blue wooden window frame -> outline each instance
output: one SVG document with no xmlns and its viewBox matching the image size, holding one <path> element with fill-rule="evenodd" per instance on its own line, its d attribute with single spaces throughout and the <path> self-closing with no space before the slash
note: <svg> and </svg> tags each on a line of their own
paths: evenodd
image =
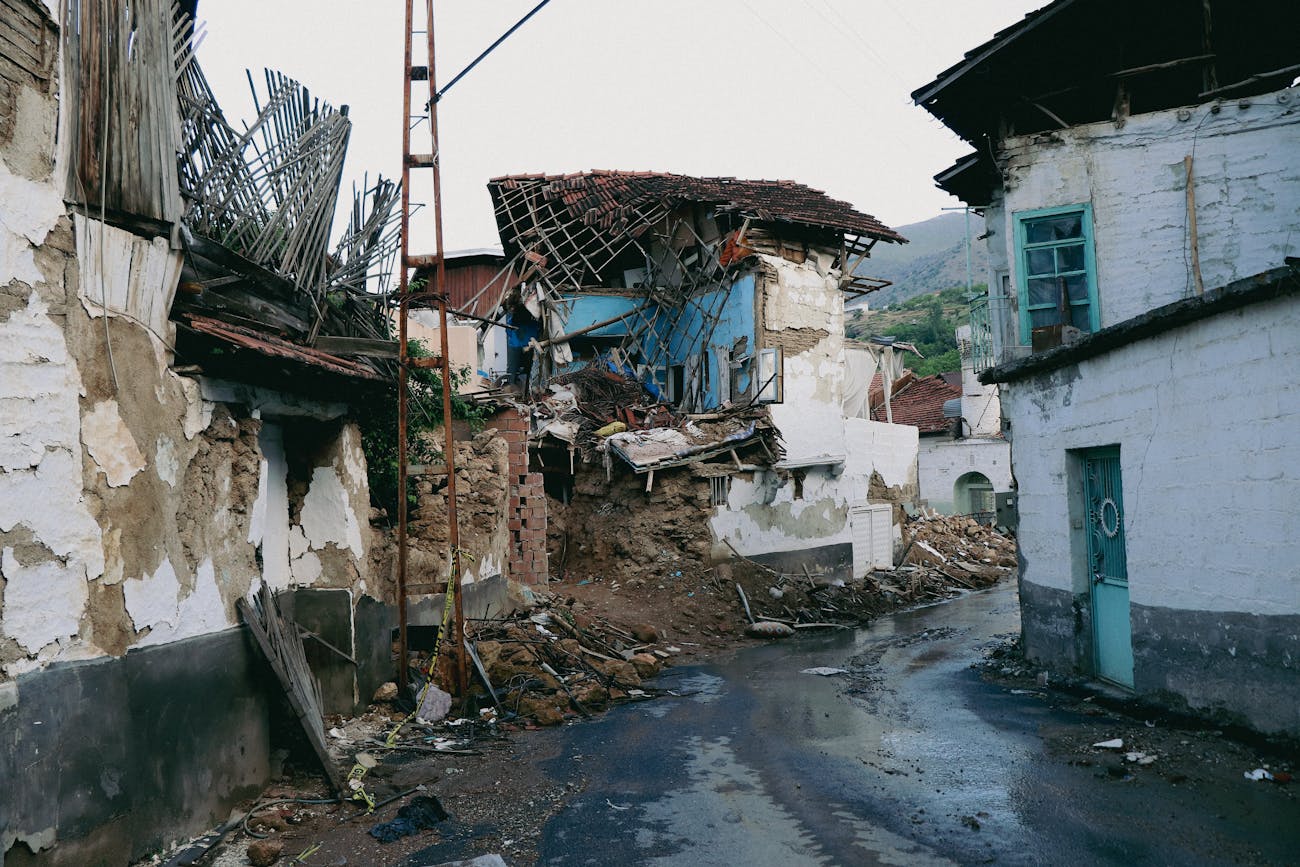
<svg viewBox="0 0 1300 867">
<path fill-rule="evenodd" d="M 1017 286 L 1021 343 L 1026 345 L 1031 342 L 1032 323 L 1029 299 L 1030 253 L 1074 245 L 1074 239 L 1029 243 L 1026 228 L 1033 222 L 1047 218 L 1080 214 L 1084 257 L 1083 268 L 1061 273 L 1058 259 L 1055 273 L 1064 276 L 1085 276 L 1087 284 L 1087 300 L 1073 300 L 1071 307 L 1088 307 L 1088 331 L 1097 331 L 1100 327 L 1100 314 L 1097 287 L 1094 239 L 1090 204 L 1085 203 L 1072 205 L 1017 212 L 1014 214 L 1017 264 Z M 1032 309 L 1048 309 L 1054 305 L 1040 303 Z"/>
</svg>

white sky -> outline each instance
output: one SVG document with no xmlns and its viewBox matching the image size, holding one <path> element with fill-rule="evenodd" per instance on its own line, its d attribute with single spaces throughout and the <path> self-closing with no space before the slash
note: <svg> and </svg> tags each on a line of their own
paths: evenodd
<svg viewBox="0 0 1300 867">
<path fill-rule="evenodd" d="M 440 104 L 446 248 L 452 250 L 499 243 L 485 184 L 493 176 L 525 172 L 561 173 L 596 168 L 797 180 L 840 198 L 894 226 L 926 219 L 959 202 L 933 187 L 932 176 L 970 149 L 911 101 L 908 94 L 1042 0 L 553 0 L 449 93 Z M 262 67 L 277 68 L 336 106 L 348 104 L 354 125 L 346 170 L 348 181 L 368 172 L 396 178 L 400 162 L 403 3 L 398 0 L 201 0 L 198 13 L 208 32 L 198 57 L 231 123 L 252 118 L 245 67 L 260 84 Z M 532 7 L 537 0 L 440 0 L 436 4 L 439 82 L 446 81 Z M 431 201 L 431 172 L 414 171 L 412 200 Z M 413 252 L 433 252 L 431 220 L 415 223 L 428 242 L 413 244 Z M 414 130 L 413 151 L 430 150 L 427 124 Z"/>
</svg>

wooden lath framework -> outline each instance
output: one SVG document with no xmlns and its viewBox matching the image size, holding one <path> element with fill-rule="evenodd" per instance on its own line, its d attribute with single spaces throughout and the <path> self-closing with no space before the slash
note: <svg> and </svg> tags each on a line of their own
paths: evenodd
<svg viewBox="0 0 1300 867">
<path fill-rule="evenodd" d="M 646 269 L 639 291 L 654 303 L 637 305 L 627 316 L 629 332 L 614 354 L 619 363 L 634 367 L 639 378 L 662 389 L 672 348 L 687 356 L 701 355 L 711 342 L 729 298 L 733 276 L 741 270 L 746 235 L 755 219 L 740 207 L 723 203 L 698 202 L 679 196 L 647 198 L 576 218 L 564 193 L 570 178 L 502 178 L 493 184 L 498 226 L 516 250 L 510 267 L 542 288 L 544 299 L 552 309 L 563 307 L 562 295 L 597 286 L 621 263 Z M 856 273 L 878 239 L 824 228 L 819 233 L 839 246 L 835 264 L 843 274 L 841 288 L 855 297 L 888 286 L 890 282 Z M 696 370 L 686 377 L 683 394 L 675 395 L 680 406 L 688 412 L 704 408 L 704 377 Z M 737 228 L 724 238 L 716 225 L 719 217 Z M 684 317 L 692 322 L 688 334 L 679 333 Z"/>
<path fill-rule="evenodd" d="M 197 62 L 178 70 L 182 138 L 179 182 L 186 204 L 182 220 L 188 232 L 219 245 L 290 282 L 311 306 L 310 326 L 297 337 L 311 343 L 323 332 L 387 340 L 391 330 L 386 310 L 400 237 L 400 185 L 381 177 L 354 190 L 348 227 L 331 253 L 329 243 L 350 132 L 348 114 L 314 98 L 297 82 L 271 70 L 264 71 L 265 93 L 260 97 L 249 75 L 258 117 L 240 133 L 226 120 Z"/>
</svg>

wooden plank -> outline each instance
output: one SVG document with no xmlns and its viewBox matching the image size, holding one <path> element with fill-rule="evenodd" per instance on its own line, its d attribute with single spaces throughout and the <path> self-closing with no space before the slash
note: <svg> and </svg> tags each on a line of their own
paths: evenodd
<svg viewBox="0 0 1300 867">
<path fill-rule="evenodd" d="M 336 793 L 344 794 L 344 778 L 329 753 L 324 740 L 324 726 L 319 687 L 308 665 L 297 624 L 280 610 L 274 596 L 267 586 L 262 584 L 256 608 L 245 599 L 239 599 L 237 605 L 245 621 L 284 689 L 286 696 Z"/>
<path fill-rule="evenodd" d="M 395 341 L 351 337 L 319 336 L 313 347 L 321 351 L 336 355 L 354 356 L 356 355 L 385 358 L 397 358 L 399 354 L 399 344 Z"/>
</svg>

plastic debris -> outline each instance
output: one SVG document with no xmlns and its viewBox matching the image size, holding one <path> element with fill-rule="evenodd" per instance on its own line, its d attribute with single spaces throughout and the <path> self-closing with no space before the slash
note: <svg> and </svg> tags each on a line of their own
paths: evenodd
<svg viewBox="0 0 1300 867">
<path fill-rule="evenodd" d="M 607 798 L 606 802 L 608 806 L 615 810 L 622 811 L 626 810 L 631 809 L 631 805 L 622 805 L 614 804 L 611 800 Z"/>
<path fill-rule="evenodd" d="M 422 830 L 427 830 L 449 817 L 445 810 L 436 797 L 425 795 L 421 795 L 416 797 L 408 804 L 399 809 L 396 818 L 391 821 L 378 824 L 369 829 L 369 834 L 382 843 L 390 843 L 403 837 L 415 834 Z"/>
<path fill-rule="evenodd" d="M 1119 750 L 1124 748 L 1124 742 L 1122 738 L 1117 738 L 1095 743 L 1092 745 L 1094 748 Z"/>
<path fill-rule="evenodd" d="M 822 666 L 805 669 L 800 673 L 817 675 L 826 677 L 849 673 L 845 669 Z"/>
<path fill-rule="evenodd" d="M 1125 754 L 1125 761 L 1136 763 L 1143 766 L 1153 764 L 1157 759 L 1156 755 L 1138 751 L 1132 751 Z"/>
<path fill-rule="evenodd" d="M 1258 768 L 1252 771 L 1246 772 L 1242 775 L 1247 779 L 1254 781 L 1274 781 L 1274 775 L 1266 769 L 1262 768 Z"/>
</svg>

